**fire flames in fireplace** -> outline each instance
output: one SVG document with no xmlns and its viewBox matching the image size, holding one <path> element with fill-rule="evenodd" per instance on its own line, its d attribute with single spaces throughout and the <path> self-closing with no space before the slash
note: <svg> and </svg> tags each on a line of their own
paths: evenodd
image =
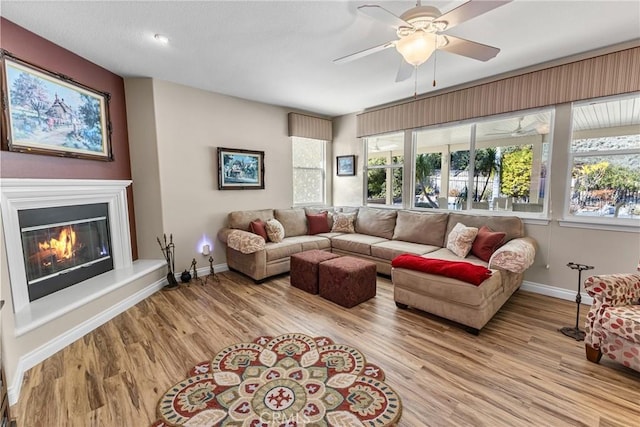
<svg viewBox="0 0 640 427">
<path fill-rule="evenodd" d="M 59 262 L 70 259 L 74 256 L 76 249 L 76 233 L 70 225 L 62 228 L 58 238 L 52 238 L 48 241 L 38 242 L 39 252 L 37 256 L 44 266 L 49 266 L 53 262 Z"/>
</svg>

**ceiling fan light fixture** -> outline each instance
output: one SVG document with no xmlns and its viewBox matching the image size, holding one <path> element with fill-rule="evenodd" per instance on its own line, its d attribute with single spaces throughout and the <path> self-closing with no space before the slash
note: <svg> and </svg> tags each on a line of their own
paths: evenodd
<svg viewBox="0 0 640 427">
<path fill-rule="evenodd" d="M 426 62 L 436 49 L 436 35 L 432 33 L 428 33 L 420 30 L 418 30 L 404 37 L 397 41 L 395 45 L 396 49 L 403 57 L 406 62 L 416 67 Z"/>
</svg>

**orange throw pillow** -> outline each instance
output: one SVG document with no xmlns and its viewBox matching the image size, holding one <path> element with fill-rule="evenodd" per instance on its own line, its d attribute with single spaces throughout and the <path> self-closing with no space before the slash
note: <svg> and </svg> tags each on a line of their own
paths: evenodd
<svg viewBox="0 0 640 427">
<path fill-rule="evenodd" d="M 477 235 L 472 245 L 471 252 L 472 254 L 486 262 L 488 262 L 491 256 L 502 244 L 506 235 L 504 232 L 495 232 L 486 226 L 482 226 L 479 230 Z"/>
</svg>

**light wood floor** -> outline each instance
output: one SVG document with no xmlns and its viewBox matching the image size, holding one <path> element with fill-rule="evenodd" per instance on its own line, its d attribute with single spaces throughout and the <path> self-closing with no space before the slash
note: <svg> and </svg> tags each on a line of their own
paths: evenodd
<svg viewBox="0 0 640 427">
<path fill-rule="evenodd" d="M 470 335 L 457 325 L 414 310 L 399 310 L 394 305 L 390 280 L 379 277 L 377 297 L 350 310 L 289 286 L 289 276 L 281 276 L 259 286 L 235 272 L 220 273 L 221 284 L 193 285 L 174 291 L 159 292 L 125 312 L 27 372 L 19 401 L 12 409 L 19 426 L 147 426 L 156 419 L 156 407 L 159 397 L 172 385 L 185 378 L 187 370 L 199 362 L 210 359 L 223 347 L 264 335 L 276 335 L 291 332 L 330 336 L 338 343 L 350 344 L 360 349 L 369 360 L 386 370 L 388 384 L 398 392 L 403 402 L 402 427 L 462 425 L 511 426 L 640 426 L 640 374 L 604 358 L 599 366 L 585 360 L 583 345 L 556 332 L 559 327 L 572 325 L 575 320 L 575 304 L 518 290 L 478 336 Z"/>
</svg>

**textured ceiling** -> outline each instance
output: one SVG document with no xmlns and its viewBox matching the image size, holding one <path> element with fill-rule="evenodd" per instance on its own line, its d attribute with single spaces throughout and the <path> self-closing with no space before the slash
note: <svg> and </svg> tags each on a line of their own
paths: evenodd
<svg viewBox="0 0 640 427">
<path fill-rule="evenodd" d="M 395 39 L 394 29 L 357 12 L 357 5 L 378 4 L 399 15 L 416 4 L 412 1 L 216 1 L 11 1 L 1 0 L 0 14 L 7 19 L 121 76 L 152 77 L 237 97 L 333 116 L 359 111 L 374 106 L 413 96 L 415 80 L 394 83 L 401 57 L 394 49 L 389 49 L 350 63 L 335 65 L 333 59 Z M 640 1 L 544 1 L 516 0 L 451 29 L 450 34 L 501 48 L 499 56 L 485 63 L 445 52 L 437 54 L 437 90 L 567 56 L 640 38 Z M 418 72 L 417 94 L 432 92 L 433 56 Z M 424 1 L 446 12 L 465 1 Z M 171 40 L 167 46 L 160 46 L 152 40 L 155 33 L 165 34 Z"/>
</svg>

